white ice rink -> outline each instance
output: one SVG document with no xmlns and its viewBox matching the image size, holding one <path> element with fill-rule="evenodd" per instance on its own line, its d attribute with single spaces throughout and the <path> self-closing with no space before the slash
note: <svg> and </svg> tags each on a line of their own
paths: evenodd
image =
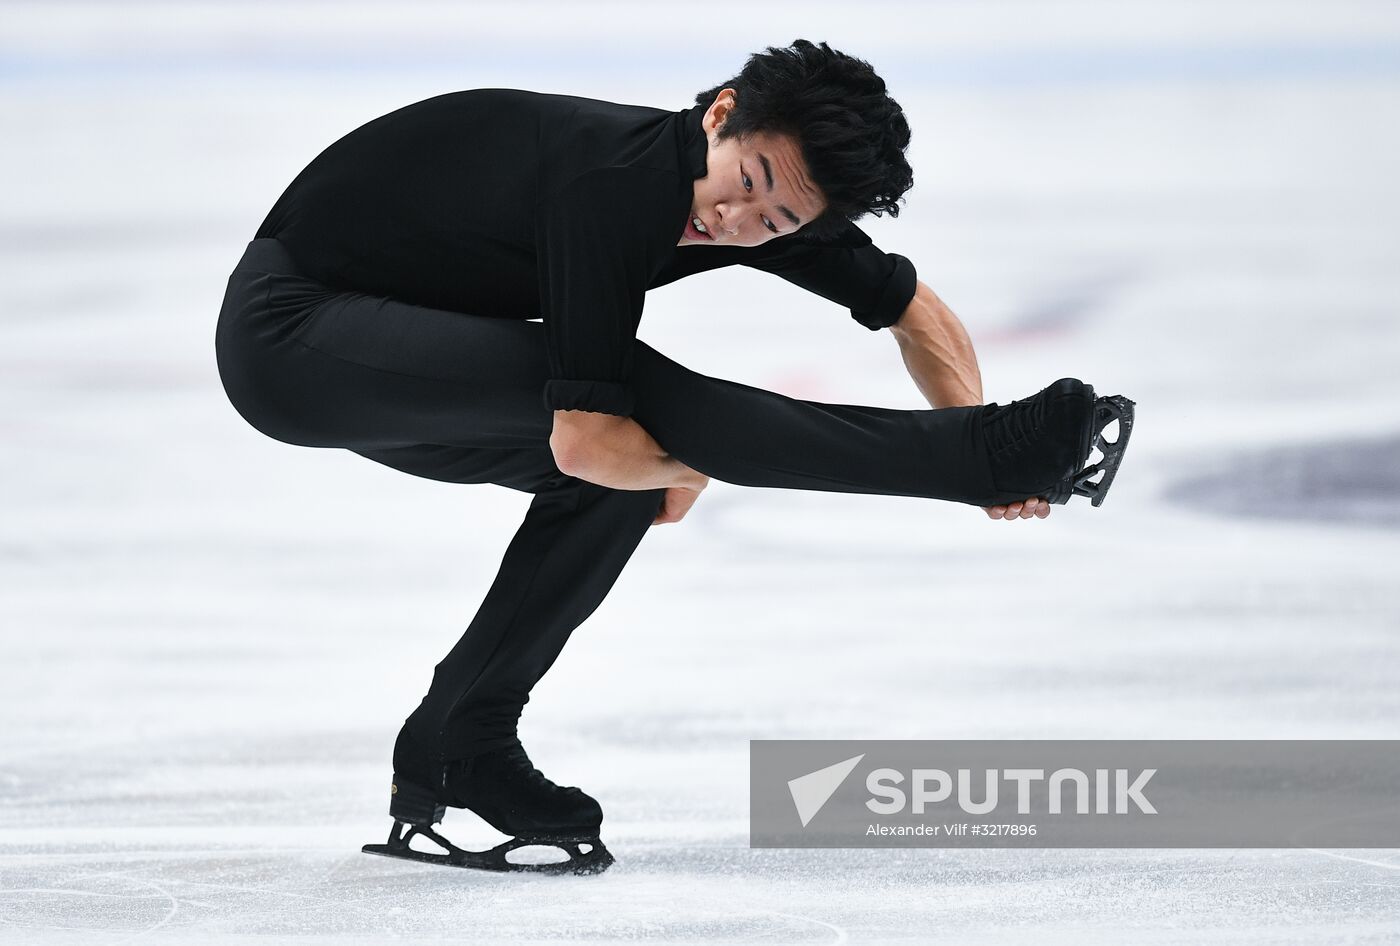
<svg viewBox="0 0 1400 946">
<path fill-rule="evenodd" d="M 3 944 L 557 943 L 1352 944 L 1400 943 L 1400 851 L 783 851 L 747 847 L 748 740 L 758 738 L 1400 738 L 1400 9 L 1390 2 L 783 4 L 0 4 L 0 928 Z M 445 90 L 517 86 L 681 109 L 762 46 L 818 38 L 873 62 L 911 117 L 916 184 L 901 218 L 867 223 L 877 244 L 907 255 L 971 329 L 990 399 L 1007 401 L 1070 374 L 1139 401 L 1138 430 L 1109 503 L 1058 508 L 1046 522 L 990 522 L 978 510 L 917 500 L 710 487 L 685 522 L 653 529 L 606 604 L 579 630 L 524 712 L 521 738 L 545 774 L 599 797 L 617 866 L 597 879 L 501 877 L 365 857 L 358 847 L 384 837 L 391 740 L 480 601 L 529 498 L 519 492 L 415 480 L 346 452 L 292 448 L 256 434 L 227 404 L 213 364 L 213 330 L 227 275 L 274 199 L 321 147 L 378 114 Z M 888 333 L 869 333 L 832 305 L 761 273 L 726 270 L 652 292 L 641 337 L 696 370 L 822 401 L 924 407 Z M 495 839 L 460 811 L 443 828 L 460 843 Z"/>
</svg>

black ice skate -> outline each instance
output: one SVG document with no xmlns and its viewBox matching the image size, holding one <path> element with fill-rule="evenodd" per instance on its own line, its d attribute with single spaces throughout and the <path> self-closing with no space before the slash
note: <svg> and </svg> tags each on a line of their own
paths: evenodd
<svg viewBox="0 0 1400 946">
<path fill-rule="evenodd" d="M 599 838 L 602 810 L 596 801 L 576 787 L 559 787 L 536 769 L 519 742 L 450 764 L 442 770 L 442 784 L 435 790 L 395 775 L 389 811 L 395 822 L 386 843 L 365 845 L 363 852 L 449 866 L 499 871 L 593 874 L 606 870 L 615 861 Z M 484 852 L 460 849 L 433 829 L 449 806 L 470 809 L 499 832 L 515 837 Z M 507 853 L 528 846 L 550 846 L 564 851 L 569 859 L 550 863 L 517 863 L 507 860 Z M 428 839 L 443 849 L 443 853 L 413 851 L 408 844 L 417 835 Z"/>
<path fill-rule="evenodd" d="M 996 490 L 1005 496 L 988 506 L 1038 496 L 1053 504 L 1066 504 L 1072 495 L 1086 496 L 1096 508 L 1103 503 L 1121 462 L 1133 425 L 1135 403 L 1120 395 L 1096 397 L 1092 387 L 1072 378 L 1057 381 L 1036 395 L 1004 406 L 989 404 L 981 420 Z M 1106 440 L 1103 432 L 1115 420 L 1118 424 L 1115 440 Z M 1103 455 L 1097 462 L 1089 462 L 1095 448 Z"/>
</svg>

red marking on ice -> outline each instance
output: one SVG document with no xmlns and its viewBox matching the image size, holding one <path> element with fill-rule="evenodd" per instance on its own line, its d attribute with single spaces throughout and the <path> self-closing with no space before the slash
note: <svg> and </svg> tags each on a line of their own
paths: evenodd
<svg viewBox="0 0 1400 946">
<path fill-rule="evenodd" d="M 808 400 L 820 400 L 829 389 L 823 374 L 816 370 L 794 369 L 771 376 L 764 384 L 769 390 L 791 397 Z"/>
</svg>

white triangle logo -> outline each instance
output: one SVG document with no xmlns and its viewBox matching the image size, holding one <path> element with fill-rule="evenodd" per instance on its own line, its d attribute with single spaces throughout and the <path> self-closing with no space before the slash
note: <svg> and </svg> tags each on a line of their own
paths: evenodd
<svg viewBox="0 0 1400 946">
<path fill-rule="evenodd" d="M 789 789 L 803 827 L 813 819 L 864 756 L 862 754 L 788 781 Z"/>
</svg>

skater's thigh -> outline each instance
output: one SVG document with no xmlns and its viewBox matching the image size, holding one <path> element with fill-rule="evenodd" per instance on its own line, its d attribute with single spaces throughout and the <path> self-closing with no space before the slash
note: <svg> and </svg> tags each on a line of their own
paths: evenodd
<svg viewBox="0 0 1400 946">
<path fill-rule="evenodd" d="M 424 444 L 509 448 L 547 446 L 553 416 L 543 404 L 542 392 L 549 370 L 541 324 L 439 310 L 363 293 L 315 291 L 300 277 L 235 272 L 220 320 L 218 353 L 221 376 L 231 401 L 252 425 L 268 435 L 293 444 L 373 450 Z"/>
<path fill-rule="evenodd" d="M 428 308 L 388 298 L 357 293 L 341 293 L 327 299 L 296 333 L 298 345 L 351 365 L 425 384 L 418 389 L 427 409 L 440 408 L 461 419 L 445 425 L 447 430 L 478 430 L 488 439 L 479 441 L 455 439 L 443 442 L 489 444 L 493 435 L 507 438 L 501 445 L 511 445 L 509 437 L 548 438 L 552 417 L 543 405 L 542 392 L 549 375 L 543 324 Z"/>
<path fill-rule="evenodd" d="M 302 345 L 357 365 L 428 380 L 439 380 L 486 393 L 493 391 L 528 393 L 540 402 L 543 383 L 549 378 L 543 324 L 418 306 L 390 298 L 351 292 L 331 294 L 306 320 L 295 336 Z"/>
</svg>

